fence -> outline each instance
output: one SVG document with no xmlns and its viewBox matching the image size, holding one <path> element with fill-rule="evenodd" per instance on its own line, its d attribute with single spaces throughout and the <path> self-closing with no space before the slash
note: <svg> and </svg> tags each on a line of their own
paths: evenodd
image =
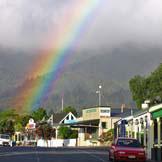
<svg viewBox="0 0 162 162">
<path fill-rule="evenodd" d="M 71 147 L 75 147 L 76 145 L 76 139 L 59 139 L 47 140 L 43 140 L 41 139 L 37 141 L 37 146 L 40 147 L 62 147 L 66 146 Z"/>
</svg>

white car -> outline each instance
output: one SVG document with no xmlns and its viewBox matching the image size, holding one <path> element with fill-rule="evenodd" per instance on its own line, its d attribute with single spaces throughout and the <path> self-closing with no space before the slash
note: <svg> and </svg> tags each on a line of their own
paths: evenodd
<svg viewBox="0 0 162 162">
<path fill-rule="evenodd" d="M 3 146 L 12 146 L 12 142 L 9 135 L 4 134 L 0 134 L 0 145 Z"/>
</svg>

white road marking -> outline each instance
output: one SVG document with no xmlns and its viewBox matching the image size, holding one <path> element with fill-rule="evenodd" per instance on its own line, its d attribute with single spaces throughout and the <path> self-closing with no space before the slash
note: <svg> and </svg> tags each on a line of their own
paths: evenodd
<svg viewBox="0 0 162 162">
<path fill-rule="evenodd" d="M 37 148 L 36 149 L 36 154 L 37 162 L 40 162 L 40 157 L 39 159 Z"/>
<path fill-rule="evenodd" d="M 1 156 L 8 156 L 21 155 L 36 154 L 37 152 L 38 156 L 40 154 L 79 154 L 79 152 L 75 151 L 66 151 L 62 152 L 52 151 L 47 152 L 46 150 L 46 152 L 42 151 L 38 151 L 36 152 L 14 152 L 10 153 L 8 152 L 1 154 L 0 155 Z M 96 154 L 103 155 L 107 155 L 106 151 L 105 153 L 101 152 L 89 152 L 89 154 Z M 80 151 L 84 152 L 81 150 L 80 150 Z"/>
<path fill-rule="evenodd" d="M 89 152 L 81 150 L 78 150 L 81 152 L 89 155 L 90 156 L 95 158 L 101 161 L 106 162 L 107 162 L 107 161 L 101 158 L 100 157 L 93 154 L 92 153 L 94 152 Z M 96 154 L 96 153 L 95 152 L 95 154 Z"/>
</svg>

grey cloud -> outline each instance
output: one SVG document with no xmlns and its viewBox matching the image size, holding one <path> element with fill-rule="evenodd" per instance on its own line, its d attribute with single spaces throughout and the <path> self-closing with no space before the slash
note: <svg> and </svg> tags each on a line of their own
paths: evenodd
<svg viewBox="0 0 162 162">
<path fill-rule="evenodd" d="M 161 29 L 162 23 L 162 1 L 158 0 L 154 1 L 155 0 L 139 0 L 135 1 L 127 0 L 122 1 L 116 0 L 115 1 L 111 0 L 112 1 L 107 1 L 107 5 L 105 5 L 105 7 L 101 9 L 100 14 L 95 18 L 94 23 L 89 31 L 87 36 L 86 37 L 92 44 L 92 46 L 95 46 L 95 42 L 89 40 L 96 40 L 99 47 L 100 46 L 105 46 L 107 45 L 114 46 L 117 44 L 121 44 L 121 43 L 129 41 L 134 42 L 139 42 L 149 44 L 161 45 L 162 43 L 162 27 Z"/>
<path fill-rule="evenodd" d="M 92 48 L 109 47 L 113 47 L 119 44 L 130 41 L 135 42 L 139 42 L 147 44 L 153 44 L 161 46 L 162 42 L 162 1 L 160 0 L 101 0 L 101 6 L 97 9 L 93 15 L 93 18 L 86 28 L 85 32 L 80 38 L 80 48 Z M 76 0 L 13 0 L 15 1 L 7 0 L 0 0 L 0 43 L 8 46 L 25 47 L 38 47 L 42 45 L 53 33 L 59 27 L 64 25 L 64 17 L 71 13 L 72 7 Z M 75 15 L 77 10 L 76 8 L 74 13 Z"/>
</svg>

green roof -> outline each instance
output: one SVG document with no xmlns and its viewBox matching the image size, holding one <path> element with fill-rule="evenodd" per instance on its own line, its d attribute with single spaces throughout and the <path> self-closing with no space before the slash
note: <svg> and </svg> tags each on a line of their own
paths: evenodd
<svg viewBox="0 0 162 162">
<path fill-rule="evenodd" d="M 153 118 L 155 119 L 159 117 L 162 117 L 162 108 L 152 113 Z"/>
</svg>

